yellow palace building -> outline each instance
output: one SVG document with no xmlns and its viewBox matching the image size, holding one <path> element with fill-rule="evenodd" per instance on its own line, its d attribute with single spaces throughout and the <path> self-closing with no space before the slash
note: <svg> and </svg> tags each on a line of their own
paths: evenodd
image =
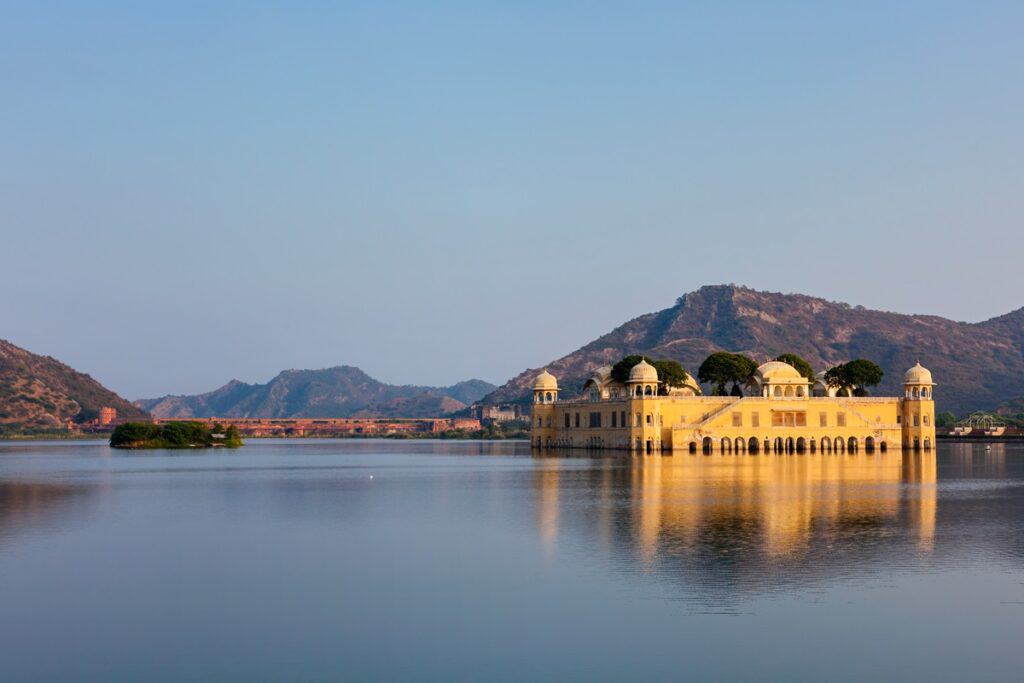
<svg viewBox="0 0 1024 683">
<path fill-rule="evenodd" d="M 935 443 L 933 375 L 918 363 L 904 374 L 903 397 L 868 397 L 840 396 L 824 382 L 824 372 L 812 383 L 789 364 L 774 360 L 760 365 L 746 386 L 745 396 L 702 396 L 699 385 L 689 376 L 683 387 L 672 387 L 666 395 L 659 395 L 659 373 L 645 360 L 633 367 L 625 385 L 612 379 L 610 366 L 599 368 L 585 384 L 580 398 L 560 400 L 557 378 L 545 370 L 534 380 L 531 441 L 533 448 L 582 448 L 623 450 L 638 453 L 714 453 L 737 454 L 780 453 L 868 453 L 902 449 L 931 450 Z"/>
</svg>

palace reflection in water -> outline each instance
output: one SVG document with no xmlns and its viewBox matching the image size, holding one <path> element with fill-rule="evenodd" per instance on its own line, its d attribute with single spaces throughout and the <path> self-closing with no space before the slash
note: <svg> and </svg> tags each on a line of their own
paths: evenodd
<svg viewBox="0 0 1024 683">
<path fill-rule="evenodd" d="M 759 457 L 719 455 L 629 459 L 627 467 L 565 468 L 556 457 L 535 471 L 538 523 L 542 540 L 554 549 L 564 534 L 590 533 L 595 544 L 643 568 L 679 573 L 712 587 L 757 590 L 854 572 L 882 556 L 903 556 L 902 563 L 926 560 L 934 545 L 937 512 L 936 459 L 932 454 L 900 453 L 883 455 Z M 582 497 L 594 496 L 590 504 Z"/>
<path fill-rule="evenodd" d="M 679 680 L 1017 680 L 1024 659 L 1017 642 L 1024 623 L 1024 444 L 941 444 L 930 453 L 638 455 L 581 458 L 582 450 L 542 454 L 523 442 L 334 441 L 253 440 L 240 453 L 118 453 L 94 442 L 0 444 L 0 586 L 3 680 L 177 681 L 182 680 Z"/>
</svg>

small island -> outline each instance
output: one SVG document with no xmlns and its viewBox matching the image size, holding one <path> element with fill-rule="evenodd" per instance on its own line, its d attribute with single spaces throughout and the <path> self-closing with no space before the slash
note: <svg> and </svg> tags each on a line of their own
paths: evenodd
<svg viewBox="0 0 1024 683">
<path fill-rule="evenodd" d="M 174 422 L 163 424 L 158 424 L 143 422 L 128 422 L 117 427 L 111 435 L 110 446 L 115 448 L 136 449 L 173 449 L 214 448 L 218 447 L 235 448 L 242 446 L 243 442 L 236 427 L 231 425 L 226 428 L 219 424 L 210 425 L 199 422 Z"/>
</svg>

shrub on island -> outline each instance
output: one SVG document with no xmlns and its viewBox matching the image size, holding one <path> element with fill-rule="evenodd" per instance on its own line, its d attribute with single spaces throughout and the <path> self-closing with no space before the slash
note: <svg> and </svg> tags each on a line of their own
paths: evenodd
<svg viewBox="0 0 1024 683">
<path fill-rule="evenodd" d="M 222 447 L 235 448 L 240 447 L 243 443 L 236 427 L 230 425 L 226 430 L 218 424 L 211 426 L 198 422 L 174 422 L 163 424 L 136 422 L 130 422 L 117 426 L 111 436 L 110 445 L 115 448 L 142 449 L 177 449 Z"/>
</svg>

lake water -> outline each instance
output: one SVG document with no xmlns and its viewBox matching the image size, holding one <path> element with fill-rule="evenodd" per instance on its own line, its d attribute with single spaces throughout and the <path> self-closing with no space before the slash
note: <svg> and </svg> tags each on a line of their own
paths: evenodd
<svg viewBox="0 0 1024 683">
<path fill-rule="evenodd" d="M 809 456 L 533 457 L 521 443 L 391 441 L 253 440 L 241 451 L 115 453 L 99 442 L 0 443 L 0 681 L 309 681 L 820 680 L 1009 681 L 1024 678 L 1024 445 L 943 445 L 936 455 Z"/>
</svg>

